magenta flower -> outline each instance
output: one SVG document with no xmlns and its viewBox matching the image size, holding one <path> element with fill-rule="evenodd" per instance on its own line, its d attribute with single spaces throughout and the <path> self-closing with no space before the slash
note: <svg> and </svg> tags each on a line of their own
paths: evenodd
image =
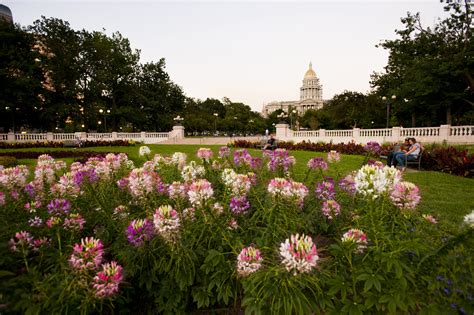
<svg viewBox="0 0 474 315">
<path fill-rule="evenodd" d="M 98 268 L 102 262 L 103 250 L 103 245 L 101 240 L 90 237 L 85 238 L 81 239 L 81 243 L 77 243 L 74 245 L 73 252 L 70 257 L 69 262 L 72 267 L 78 270 L 93 269 Z"/>
<path fill-rule="evenodd" d="M 223 146 L 219 148 L 219 157 L 222 158 L 226 158 L 230 156 L 230 150 L 227 146 Z"/>
<path fill-rule="evenodd" d="M 308 236 L 296 234 L 297 235 L 291 235 L 290 239 L 286 239 L 285 242 L 280 244 L 280 254 L 282 258 L 282 262 L 288 271 L 293 271 L 294 275 L 298 273 L 310 273 L 314 267 L 315 268 L 319 259 L 316 246 L 313 242 L 312 238 Z"/>
<path fill-rule="evenodd" d="M 374 141 L 369 141 L 364 147 L 364 149 L 365 151 L 374 155 L 378 155 L 382 149 L 379 143 Z"/>
<path fill-rule="evenodd" d="M 237 257 L 237 274 L 242 277 L 247 276 L 261 268 L 263 259 L 260 250 L 252 246 L 248 246 L 250 247 L 243 248 Z"/>
<path fill-rule="evenodd" d="M 48 212 L 49 214 L 64 215 L 69 213 L 71 208 L 71 203 L 69 200 L 65 199 L 54 199 L 50 201 L 50 202 L 47 206 Z"/>
<path fill-rule="evenodd" d="M 129 243 L 135 246 L 141 246 L 145 241 L 150 240 L 153 236 L 154 232 L 153 231 L 153 223 L 146 219 L 138 219 L 136 220 L 132 220 L 128 226 L 126 232 L 126 236 Z"/>
<path fill-rule="evenodd" d="M 322 208 L 322 212 L 324 216 L 331 220 L 335 217 L 339 215 L 340 215 L 340 205 L 334 200 L 327 200 L 323 202 Z"/>
<path fill-rule="evenodd" d="M 65 219 L 63 225 L 66 229 L 76 231 L 80 231 L 83 229 L 84 225 L 86 222 L 84 218 L 79 214 L 70 214 L 68 218 Z"/>
<path fill-rule="evenodd" d="M 14 238 L 10 239 L 9 244 L 11 250 L 15 252 L 24 251 L 25 251 L 33 246 L 33 238 L 31 234 L 29 232 L 25 231 L 21 231 L 16 233 Z"/>
<path fill-rule="evenodd" d="M 331 178 L 327 178 L 327 180 L 317 184 L 315 191 L 316 195 L 317 198 L 321 200 L 330 200 L 335 198 L 335 193 L 334 182 Z"/>
<path fill-rule="evenodd" d="M 240 197 L 232 197 L 230 203 L 229 207 L 233 214 L 240 214 L 244 213 L 250 208 L 250 204 L 246 197 L 244 196 Z"/>
<path fill-rule="evenodd" d="M 355 181 L 353 175 L 350 174 L 348 175 L 339 181 L 339 187 L 344 191 L 345 191 L 350 194 L 354 195 L 356 192 Z"/>
<path fill-rule="evenodd" d="M 282 171 L 287 172 L 291 166 L 293 166 L 296 162 L 295 158 L 294 157 L 289 155 L 288 151 L 285 149 L 277 149 L 273 151 L 268 151 L 267 156 L 269 156 L 270 160 L 267 165 L 268 169 L 272 171 L 275 171 L 279 169 L 284 170 Z"/>
<path fill-rule="evenodd" d="M 315 158 L 310 159 L 307 164 L 308 168 L 313 170 L 316 169 L 327 170 L 328 168 L 328 166 L 324 159 L 319 157 L 315 157 Z"/>
<path fill-rule="evenodd" d="M 239 149 L 241 150 L 235 150 L 233 156 L 234 160 L 234 164 L 237 166 L 245 165 L 250 166 L 252 162 L 252 157 L 247 150 L 243 149 Z"/>
<path fill-rule="evenodd" d="M 119 290 L 119 285 L 123 279 L 123 268 L 114 261 L 102 265 L 102 270 L 97 273 L 93 280 L 93 289 L 94 287 L 96 297 L 100 299 L 110 297 L 116 294 Z"/>
</svg>

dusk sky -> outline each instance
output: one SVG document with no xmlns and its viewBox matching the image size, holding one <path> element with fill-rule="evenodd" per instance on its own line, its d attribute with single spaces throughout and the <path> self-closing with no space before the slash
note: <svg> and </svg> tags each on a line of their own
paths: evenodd
<svg viewBox="0 0 474 315">
<path fill-rule="evenodd" d="M 117 31 L 130 40 L 132 47 L 141 50 L 141 62 L 157 61 L 164 56 L 167 64 L 167 71 L 175 83 L 182 87 L 187 96 L 200 99 L 229 97 L 233 102 L 242 102 L 251 106 L 253 110 L 260 111 L 265 102 L 299 100 L 299 89 L 310 60 L 323 86 L 323 99 L 329 99 L 345 90 L 367 93 L 370 89 L 370 73 L 382 71 L 387 61 L 388 52 L 374 46 L 385 39 L 395 38 L 394 30 L 403 28 L 399 18 L 406 16 L 407 11 L 420 13 L 425 26 L 432 26 L 439 17 L 444 17 L 443 6 L 438 0 L 412 1 L 196 1 L 80 1 L 16 0 L 0 2 L 12 10 L 14 21 L 24 26 L 30 25 L 42 16 L 59 18 L 68 21 L 75 30 L 84 29 L 89 31 L 106 29 L 107 34 Z"/>
</svg>

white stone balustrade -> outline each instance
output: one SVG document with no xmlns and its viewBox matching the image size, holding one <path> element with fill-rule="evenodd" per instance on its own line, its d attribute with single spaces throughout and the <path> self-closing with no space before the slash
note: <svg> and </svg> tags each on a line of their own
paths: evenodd
<svg viewBox="0 0 474 315">
<path fill-rule="evenodd" d="M 346 130 L 327 130 L 323 129 L 310 131 L 294 131 L 290 129 L 288 124 L 278 124 L 276 127 L 276 138 L 280 141 L 292 141 L 296 143 L 304 141 L 319 142 L 347 143 L 352 142 L 365 144 L 370 141 L 375 141 L 381 143 L 387 142 L 389 143 L 400 142 L 410 136 L 423 143 L 441 143 L 445 142 L 451 144 L 474 144 L 474 126 L 458 126 L 442 125 L 438 127 L 429 127 L 411 128 L 395 127 L 387 129 L 363 129 L 357 128 Z"/>
</svg>

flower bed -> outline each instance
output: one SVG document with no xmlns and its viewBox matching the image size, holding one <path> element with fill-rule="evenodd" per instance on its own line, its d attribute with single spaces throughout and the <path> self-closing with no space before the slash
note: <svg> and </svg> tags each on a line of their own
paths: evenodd
<svg viewBox="0 0 474 315">
<path fill-rule="evenodd" d="M 467 149 L 458 149 L 454 147 L 441 147 L 433 146 L 432 148 L 428 147 L 425 148 L 421 162 L 421 167 L 426 170 L 432 170 L 470 178 L 474 177 L 474 154 L 469 154 Z M 299 150 L 321 152 L 329 152 L 334 150 L 341 153 L 346 154 L 365 155 L 369 149 L 373 157 L 377 157 L 382 155 L 387 156 L 393 149 L 393 145 L 380 145 L 375 142 L 368 142 L 372 145 L 377 144 L 373 147 L 360 144 L 350 143 L 346 144 L 342 143 L 337 144 L 331 143 L 315 143 L 302 141 L 296 144 L 292 142 L 279 142 L 279 147 L 289 150 Z M 258 143 L 244 140 L 237 140 L 232 144 L 238 148 L 257 148 Z"/>
<path fill-rule="evenodd" d="M 109 313 L 115 310 L 128 313 L 192 313 L 200 310 L 229 309 L 266 314 L 367 313 L 472 312 L 472 267 L 474 214 L 467 216 L 464 225 L 457 227 L 447 225 L 428 214 L 423 215 L 415 209 L 421 199 L 418 187 L 403 180 L 398 171 L 373 161 L 352 174 L 339 178 L 327 178 L 328 169 L 337 167 L 342 156 L 332 151 L 326 159 L 316 158 L 309 161 L 304 179 L 296 179 L 292 171 L 295 160 L 285 149 L 265 153 L 259 157 L 252 156 L 245 150 L 237 150 L 231 155 L 228 148 L 222 147 L 217 157 L 210 149 L 200 149 L 197 154 L 198 162 L 188 162 L 185 154 L 178 152 L 169 157 L 156 155 L 138 168 L 123 154 L 109 154 L 102 158 L 92 158 L 84 163 L 73 163 L 67 171 L 64 164 L 46 155 L 39 156 L 32 182 L 27 182 L 28 168 L 20 166 L 0 170 L 0 218 L 4 227 L 0 232 L 1 241 L 9 246 L 0 247 L 1 313 L 65 313 L 80 310 L 85 313 Z M 148 157 L 151 151 L 141 148 L 142 156 Z"/>
</svg>

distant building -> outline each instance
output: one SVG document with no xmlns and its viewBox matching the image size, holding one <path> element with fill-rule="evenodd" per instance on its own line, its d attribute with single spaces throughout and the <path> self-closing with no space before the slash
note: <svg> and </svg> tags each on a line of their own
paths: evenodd
<svg viewBox="0 0 474 315">
<path fill-rule="evenodd" d="M 6 6 L 1 4 L 0 5 L 0 20 L 2 20 L 8 23 L 13 24 L 13 19 L 11 10 Z"/>
<path fill-rule="evenodd" d="M 317 110 L 323 108 L 322 90 L 322 86 L 315 72 L 312 68 L 312 64 L 310 61 L 309 67 L 304 76 L 303 83 L 300 89 L 300 101 L 282 101 L 272 102 L 264 105 L 262 112 L 263 116 L 266 117 L 273 112 L 281 109 L 282 110 L 287 113 L 292 110 L 296 110 L 300 115 L 306 111 L 310 109 Z"/>
</svg>

